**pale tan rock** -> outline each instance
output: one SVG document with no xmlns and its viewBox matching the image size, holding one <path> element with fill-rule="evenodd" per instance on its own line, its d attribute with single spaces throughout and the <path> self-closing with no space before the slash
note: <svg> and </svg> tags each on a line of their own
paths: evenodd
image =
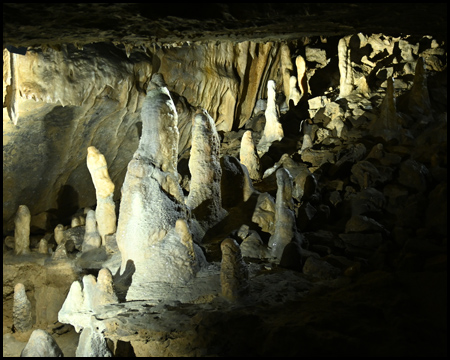
<svg viewBox="0 0 450 360">
<path fill-rule="evenodd" d="M 262 231 L 272 234 L 274 233 L 275 215 L 275 202 L 271 195 L 267 193 L 261 193 L 258 197 L 254 212 L 252 216 L 252 221 L 257 224 L 261 227 Z"/>
<path fill-rule="evenodd" d="M 353 77 L 353 73 L 351 65 L 350 54 L 350 49 L 348 46 L 350 39 L 352 35 L 350 35 L 340 39 L 338 45 L 338 64 L 340 76 L 340 80 L 339 97 L 344 98 L 350 94 L 353 90 L 353 84 L 354 80 Z"/>
<path fill-rule="evenodd" d="M 82 222 L 81 218 L 83 217 L 75 216 L 73 218 L 72 216 L 71 223 L 71 228 L 77 227 L 83 225 Z"/>
<path fill-rule="evenodd" d="M 35 329 L 32 333 L 27 343 L 21 353 L 20 357 L 59 357 L 64 357 L 63 353 L 61 349 L 51 335 L 46 331 L 39 329 Z"/>
<path fill-rule="evenodd" d="M 241 141 L 240 154 L 240 162 L 247 167 L 251 180 L 261 180 L 261 172 L 258 153 L 257 154 L 256 148 L 254 144 L 252 136 L 252 132 L 249 130 L 243 134 Z"/>
<path fill-rule="evenodd" d="M 46 239 L 41 239 L 38 246 L 38 252 L 42 254 L 48 254 L 48 243 Z"/>
<path fill-rule="evenodd" d="M 58 224 L 55 228 L 54 231 L 54 237 L 57 244 L 58 245 L 62 244 L 64 239 L 64 227 L 62 224 Z"/>
<path fill-rule="evenodd" d="M 25 332 L 31 329 L 33 324 L 32 319 L 31 304 L 27 297 L 25 290 L 25 286 L 21 283 L 17 283 L 14 288 L 14 293 L 13 316 L 13 321 L 16 331 L 21 332 Z"/>
<path fill-rule="evenodd" d="M 258 151 L 258 155 L 261 157 L 263 154 L 267 152 L 271 145 L 275 141 L 280 141 L 284 136 L 283 128 L 281 124 L 278 120 L 279 118 L 277 106 L 275 101 L 276 95 L 275 87 L 275 83 L 273 80 L 269 80 L 267 84 L 268 94 L 267 107 L 265 113 L 266 122 L 265 125 L 263 135 L 259 142 L 257 147 Z"/>
<path fill-rule="evenodd" d="M 309 88 L 306 75 L 306 63 L 304 58 L 300 55 L 299 54 L 296 58 L 297 78 L 298 88 L 299 86 L 300 92 L 302 97 L 307 96 L 309 92 Z"/>
<path fill-rule="evenodd" d="M 193 212 L 197 220 L 205 230 L 222 220 L 225 216 L 226 212 L 222 207 L 220 182 L 222 174 L 219 158 L 220 158 L 220 139 L 215 127 L 214 121 L 204 109 L 200 109 L 195 115 L 193 120 L 191 156 L 189 162 L 189 167 L 191 175 L 190 190 L 189 194 L 186 200 L 186 204 Z"/>
<path fill-rule="evenodd" d="M 29 245 L 30 247 L 30 227 L 31 217 L 29 209 L 26 205 L 20 205 L 17 211 L 14 221 L 15 226 L 14 233 L 14 253 L 17 255 L 26 254 L 30 252 Z"/>
<path fill-rule="evenodd" d="M 291 55 L 290 50 L 287 44 L 282 44 L 280 49 L 281 55 L 281 69 L 283 81 L 283 88 L 286 99 L 286 104 L 289 105 L 289 101 L 291 98 L 291 93 L 292 87 L 291 80 L 291 76 L 293 72 L 293 65 L 291 59 Z"/>
<path fill-rule="evenodd" d="M 99 233 L 102 239 L 102 244 L 103 246 L 105 241 L 104 239 L 105 235 L 113 234 L 116 230 L 116 219 L 115 204 L 113 199 L 114 193 L 114 185 L 109 176 L 106 160 L 103 154 L 100 153 L 98 149 L 91 145 L 87 150 L 87 166 L 90 172 L 96 191 L 97 202 L 96 211 L 95 209 Z"/>
<path fill-rule="evenodd" d="M 246 294 L 249 288 L 248 277 L 248 270 L 247 266 L 242 258 L 241 250 L 238 244 L 235 240 L 228 238 L 221 243 L 222 259 L 221 264 L 220 279 L 222 290 L 222 295 L 229 300 L 233 301 L 237 300 Z"/>
<path fill-rule="evenodd" d="M 93 307 L 95 308 L 99 306 L 118 302 L 118 299 L 115 293 L 112 275 L 110 270 L 106 268 L 102 268 L 98 274 L 97 281 L 94 294 L 92 294 L 93 302 Z"/>
<path fill-rule="evenodd" d="M 295 220 L 294 205 L 292 198 L 293 188 L 293 181 L 291 176 L 287 170 L 281 167 L 276 173 L 277 181 L 277 194 L 275 208 L 275 220 L 274 233 L 270 238 L 268 244 L 271 250 L 272 255 L 279 260 L 281 259 L 285 246 L 292 241 L 296 241 L 301 243 L 301 239 L 300 235 L 297 231 Z"/>
<path fill-rule="evenodd" d="M 288 103 L 291 101 L 293 102 L 294 106 L 296 106 L 300 100 L 301 98 L 301 94 L 298 89 L 297 86 L 297 79 L 295 76 L 291 76 L 289 81 L 290 87 Z"/>
<path fill-rule="evenodd" d="M 102 240 L 97 228 L 96 213 L 93 209 L 87 212 L 86 220 L 85 233 L 82 246 L 82 251 L 88 251 L 92 249 L 99 248 L 102 244 Z"/>
<path fill-rule="evenodd" d="M 76 357 L 111 357 L 113 356 L 107 345 L 105 337 L 102 334 L 95 331 L 90 327 L 83 329 L 79 339 L 78 344 L 76 351 Z"/>
</svg>

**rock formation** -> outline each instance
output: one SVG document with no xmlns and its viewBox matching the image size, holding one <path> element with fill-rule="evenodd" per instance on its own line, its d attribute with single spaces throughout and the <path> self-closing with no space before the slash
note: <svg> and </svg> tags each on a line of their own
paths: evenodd
<svg viewBox="0 0 450 360">
<path fill-rule="evenodd" d="M 275 141 L 280 141 L 284 136 L 283 128 L 281 124 L 278 120 L 279 118 L 277 106 L 276 101 L 275 81 L 269 80 L 267 84 L 267 88 L 268 90 L 267 94 L 268 98 L 267 103 L 267 107 L 265 111 L 265 115 L 266 121 L 262 138 L 260 140 L 257 147 L 258 151 L 258 155 L 261 157 L 264 153 L 266 153 L 271 145 Z"/>
<path fill-rule="evenodd" d="M 298 242 L 301 246 L 301 237 L 296 228 L 295 217 L 293 209 L 292 191 L 293 191 L 292 177 L 286 169 L 282 168 L 276 172 L 278 190 L 277 191 L 275 211 L 275 217 L 274 232 L 269 241 L 269 245 L 272 255 L 279 260 L 281 259 L 284 250 L 287 244 L 291 242 Z"/>
<path fill-rule="evenodd" d="M 57 245 L 59 245 L 63 243 L 64 239 L 64 226 L 61 224 L 59 224 L 55 227 L 54 232 L 54 238 Z"/>
<path fill-rule="evenodd" d="M 16 255 L 26 254 L 30 252 L 29 245 L 30 247 L 30 225 L 31 217 L 29 209 L 26 205 L 20 205 L 17 211 L 16 216 L 14 221 L 15 225 L 14 234 L 14 251 Z"/>
<path fill-rule="evenodd" d="M 31 304 L 27 297 L 25 290 L 25 286 L 21 283 L 17 283 L 14 288 L 14 299 L 13 316 L 14 326 L 17 332 L 25 332 L 31 329 L 33 324 L 32 319 Z"/>
<path fill-rule="evenodd" d="M 308 85 L 306 77 L 306 66 L 305 59 L 300 55 L 296 57 L 297 79 L 298 86 L 300 90 L 301 96 L 302 97 L 307 97 L 309 93 Z"/>
<path fill-rule="evenodd" d="M 83 252 L 87 251 L 91 249 L 98 248 L 102 245 L 102 239 L 97 229 L 96 211 L 92 210 L 89 210 L 86 217 L 86 222 L 84 240 L 83 239 L 82 250 Z"/>
<path fill-rule="evenodd" d="M 76 351 L 76 357 L 112 357 L 111 352 L 107 346 L 105 337 L 92 330 L 93 329 L 89 327 L 82 330 L 79 341 Z"/>
<path fill-rule="evenodd" d="M 104 155 L 100 153 L 98 149 L 91 145 L 87 150 L 87 166 L 91 175 L 96 190 L 97 206 L 96 204 L 95 216 L 98 226 L 98 231 L 102 240 L 102 245 L 105 245 L 105 235 L 109 235 L 115 233 L 116 229 L 116 219 L 115 204 L 113 199 L 114 193 L 114 185 L 110 178 L 107 167 L 107 164 Z"/>
<path fill-rule="evenodd" d="M 252 136 L 252 132 L 249 130 L 243 134 L 241 141 L 240 154 L 240 162 L 245 165 L 249 173 L 250 178 L 257 181 L 261 179 L 261 172 L 258 154 L 255 147 Z"/>
<path fill-rule="evenodd" d="M 297 79 L 295 76 L 291 76 L 289 80 L 289 84 L 290 88 L 289 93 L 289 102 L 292 101 L 294 106 L 296 106 L 300 100 L 301 98 L 301 94 L 297 88 Z"/>
<path fill-rule="evenodd" d="M 21 353 L 20 357 L 64 357 L 63 353 L 61 349 L 51 335 L 46 331 L 39 329 L 35 329 L 32 333 L 27 343 Z"/>
<path fill-rule="evenodd" d="M 238 244 L 235 240 L 228 238 L 221 243 L 222 259 L 221 264 L 220 279 L 222 290 L 222 295 L 226 298 L 233 301 L 238 299 L 243 296 L 248 292 L 249 283 L 248 282 L 248 271 L 247 266 L 243 260 L 240 248 Z"/>
<path fill-rule="evenodd" d="M 205 110 L 201 109 L 195 115 L 193 120 L 192 135 L 192 145 L 191 154 L 189 162 L 189 169 L 191 174 L 190 191 L 185 204 L 191 209 L 193 214 L 204 230 L 216 224 L 226 215 L 226 211 L 222 207 L 220 183 L 222 172 L 220 165 L 220 140 L 215 127 L 214 121 Z"/>
<path fill-rule="evenodd" d="M 196 272 L 187 262 L 186 269 L 183 257 L 188 257 L 189 249 L 184 245 L 175 230 L 175 225 L 178 219 L 187 219 L 187 210 L 181 188 L 178 183 L 177 162 L 178 135 L 176 110 L 169 93 L 160 76 L 153 76 L 142 109 L 141 117 L 143 125 L 139 146 L 129 164 L 122 191 L 122 195 L 116 239 L 122 257 L 121 274 L 126 270 L 127 262 L 131 260 L 135 268 L 132 283 L 127 293 L 127 300 L 144 299 L 155 295 L 148 292 L 149 284 L 156 281 L 174 284 L 189 280 Z M 172 266 L 168 267 L 166 262 L 170 259 Z"/>
</svg>

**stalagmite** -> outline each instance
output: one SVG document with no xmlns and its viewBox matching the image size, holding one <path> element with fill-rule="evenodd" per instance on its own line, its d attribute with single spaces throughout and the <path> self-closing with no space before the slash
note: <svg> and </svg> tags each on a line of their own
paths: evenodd
<svg viewBox="0 0 450 360">
<path fill-rule="evenodd" d="M 16 331 L 21 332 L 26 332 L 32 328 L 32 321 L 31 304 L 26 295 L 25 288 L 23 284 L 17 283 L 14 288 L 14 293 L 13 316 L 13 321 Z"/>
<path fill-rule="evenodd" d="M 284 136 L 283 128 L 281 124 L 278 120 L 278 112 L 276 102 L 275 100 L 276 96 L 275 85 L 275 81 L 269 80 L 267 85 L 268 89 L 268 94 L 267 107 L 265 113 L 266 122 L 265 125 L 263 135 L 259 142 L 257 147 L 258 151 L 258 155 L 261 157 L 263 154 L 267 152 L 271 145 L 275 141 L 280 141 Z"/>
<path fill-rule="evenodd" d="M 86 219 L 85 233 L 83 242 L 82 247 L 82 251 L 87 251 L 95 248 L 99 248 L 102 244 L 102 240 L 99 233 L 97 229 L 96 212 L 93 210 L 89 210 L 87 214 Z"/>
<path fill-rule="evenodd" d="M 285 246 L 292 241 L 295 241 L 301 244 L 301 239 L 300 235 L 297 231 L 295 220 L 294 205 L 292 198 L 293 184 L 292 178 L 287 170 L 281 167 L 276 173 L 278 187 L 277 192 L 275 210 L 275 225 L 274 234 L 270 237 L 268 245 L 271 249 L 271 254 L 279 260 L 281 259 Z"/>
<path fill-rule="evenodd" d="M 55 242 L 59 245 L 63 242 L 64 238 L 64 227 L 62 224 L 58 224 L 55 228 L 54 230 L 54 234 Z"/>
<path fill-rule="evenodd" d="M 241 250 L 238 244 L 235 240 L 229 238 L 224 240 L 221 244 L 222 257 L 221 266 L 220 278 L 222 290 L 222 295 L 228 299 L 233 301 L 238 299 L 247 293 L 249 288 L 248 277 L 249 275 L 247 266 L 242 258 Z"/>
<path fill-rule="evenodd" d="M 252 132 L 249 130 L 243 134 L 241 141 L 240 154 L 240 162 L 247 167 L 251 180 L 260 180 L 261 178 L 260 160 L 254 144 L 252 136 Z"/>
<path fill-rule="evenodd" d="M 133 264 L 135 270 L 127 295 L 127 300 L 147 299 L 157 295 L 152 289 L 152 283 L 169 284 L 172 288 L 179 284 L 183 284 L 195 275 L 196 269 L 189 260 L 189 250 L 183 244 L 175 229 L 177 219 L 188 219 L 188 210 L 184 202 L 184 196 L 178 182 L 177 164 L 178 144 L 177 113 L 169 92 L 165 86 L 162 77 L 156 73 L 150 82 L 141 112 L 142 126 L 142 134 L 138 148 L 129 164 L 122 190 L 121 206 L 116 236 L 118 246 L 122 259 L 120 274 L 123 274 L 129 261 Z"/>
<path fill-rule="evenodd" d="M 195 114 L 193 123 L 192 134 L 192 145 L 191 154 L 189 162 L 189 168 L 192 175 L 190 185 L 190 191 L 185 204 L 190 208 L 203 229 L 205 230 L 222 220 L 225 216 L 226 212 L 222 207 L 220 181 L 222 174 L 220 163 L 220 139 L 215 127 L 214 121 L 203 108 Z"/>
<path fill-rule="evenodd" d="M 425 68 L 424 61 L 423 57 L 419 57 L 416 64 L 413 85 L 409 94 L 408 95 L 408 110 L 412 113 L 416 115 L 420 115 L 422 123 L 427 123 L 432 120 L 430 99 L 428 90 L 426 73 Z"/>
<path fill-rule="evenodd" d="M 352 66 L 350 57 L 350 53 L 349 42 L 352 35 L 340 39 L 338 45 L 338 64 L 340 76 L 340 88 L 339 97 L 343 98 L 349 95 L 353 90 L 353 83 L 354 83 Z"/>
<path fill-rule="evenodd" d="M 26 254 L 30 252 L 29 245 L 30 247 L 30 227 L 31 217 L 29 209 L 26 205 L 20 205 L 17 211 L 14 221 L 15 225 L 14 234 L 14 253 L 17 255 Z"/>
<path fill-rule="evenodd" d="M 313 125 L 309 124 L 307 120 L 304 120 L 301 125 L 303 132 L 303 137 L 302 146 L 300 152 L 299 151 L 300 154 L 305 150 L 313 147 L 314 131 Z"/>
<path fill-rule="evenodd" d="M 64 357 L 63 353 L 61 349 L 51 335 L 46 331 L 39 329 L 35 329 L 32 333 L 27 343 L 21 353 L 20 357 Z"/>
<path fill-rule="evenodd" d="M 382 103 L 380 107 L 381 109 L 379 117 L 372 120 L 368 127 L 372 136 L 380 136 L 387 141 L 397 137 L 401 128 L 401 119 L 399 114 L 397 113 L 395 100 L 394 95 L 394 81 L 392 77 L 387 78 L 387 87 L 385 96 Z"/>
<path fill-rule="evenodd" d="M 90 172 L 96 191 L 97 205 L 95 210 L 99 233 L 102 239 L 102 245 L 105 245 L 105 235 L 113 234 L 116 230 L 116 219 L 115 204 L 113 199 L 114 191 L 114 185 L 110 178 L 107 168 L 107 164 L 104 155 L 100 153 L 98 149 L 91 145 L 87 150 L 87 166 Z"/>
<path fill-rule="evenodd" d="M 17 61 L 19 57 L 16 53 L 9 53 L 10 61 L 10 73 L 11 77 L 10 82 L 10 90 L 11 94 L 7 110 L 8 110 L 8 114 L 14 125 L 17 125 L 18 120 L 19 116 L 19 110 L 18 105 L 20 93 L 19 92 L 19 82 L 18 69 L 18 65 Z"/>
<path fill-rule="evenodd" d="M 79 339 L 78 344 L 76 351 L 76 357 L 112 357 L 111 351 L 109 349 L 106 343 L 106 339 L 103 335 L 96 332 L 92 328 L 88 327 L 83 329 Z"/>
<path fill-rule="evenodd" d="M 42 254 L 48 254 L 48 243 L 46 239 L 41 239 L 38 246 L 38 252 Z"/>
</svg>

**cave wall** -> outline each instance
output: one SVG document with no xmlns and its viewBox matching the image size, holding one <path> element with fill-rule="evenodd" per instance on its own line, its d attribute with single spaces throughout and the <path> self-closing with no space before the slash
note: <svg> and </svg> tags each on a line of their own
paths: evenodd
<svg viewBox="0 0 450 360">
<path fill-rule="evenodd" d="M 306 37 L 290 42 L 212 41 L 195 43 L 185 42 L 162 46 L 132 48 L 119 44 L 99 43 L 77 47 L 71 44 L 29 48 L 25 55 L 11 54 L 4 48 L 3 83 L 4 94 L 3 159 L 3 213 L 4 233 L 12 230 L 12 218 L 19 205 L 27 204 L 33 216 L 48 211 L 65 223 L 78 208 L 95 205 L 95 191 L 86 166 L 86 148 L 93 145 L 105 155 L 112 181 L 116 184 L 115 199 L 120 199 L 120 191 L 128 163 L 138 144 L 141 127 L 139 116 L 147 84 L 152 73 L 161 72 L 174 96 L 179 116 L 180 154 L 190 148 L 191 114 L 196 106 L 204 107 L 215 121 L 218 130 L 226 133 L 243 127 L 253 114 L 257 100 L 267 98 L 266 84 L 269 79 L 275 80 L 281 101 L 286 94 L 286 74 L 296 75 L 295 59 L 299 54 L 306 59 L 306 75 L 311 97 L 316 97 L 338 85 L 340 74 L 338 60 L 338 37 Z M 437 72 L 446 69 L 446 52 L 432 37 L 392 37 L 375 34 L 371 36 L 361 34 L 347 37 L 348 49 L 354 47 L 348 60 L 352 66 L 351 80 L 356 88 L 363 81 L 367 86 L 385 87 L 387 76 L 396 77 L 396 90 L 406 90 L 411 86 L 414 68 L 419 55 L 424 57 L 429 72 Z"/>
</svg>

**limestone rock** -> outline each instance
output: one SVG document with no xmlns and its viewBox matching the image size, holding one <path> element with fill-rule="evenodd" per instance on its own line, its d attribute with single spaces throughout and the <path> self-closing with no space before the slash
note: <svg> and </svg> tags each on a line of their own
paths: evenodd
<svg viewBox="0 0 450 360">
<path fill-rule="evenodd" d="M 259 142 L 257 147 L 258 151 L 258 155 L 261 157 L 263 154 L 267 152 L 271 145 L 275 141 L 280 141 L 284 136 L 283 128 L 281 124 L 278 120 L 278 112 L 275 99 L 276 97 L 275 87 L 275 83 L 272 79 L 267 82 L 268 94 L 267 107 L 265 112 L 266 122 L 264 129 L 263 135 Z"/>
<path fill-rule="evenodd" d="M 401 163 L 399 167 L 398 176 L 398 181 L 401 185 L 419 192 L 425 191 L 427 187 L 427 176 L 429 176 L 429 172 L 427 168 L 422 164 L 412 159 L 408 159 Z"/>
<path fill-rule="evenodd" d="M 64 226 L 61 224 L 59 224 L 55 227 L 54 232 L 54 237 L 57 244 L 58 245 L 62 244 L 64 240 Z"/>
<path fill-rule="evenodd" d="M 247 225 L 243 225 L 237 235 L 243 240 L 240 246 L 241 252 L 244 257 L 256 258 L 260 259 L 267 258 L 270 256 L 269 252 L 267 248 L 263 243 L 261 238 L 257 232 L 253 230 L 249 230 Z M 243 234 L 241 230 L 245 226 L 246 230 Z"/>
<path fill-rule="evenodd" d="M 240 163 L 238 159 L 232 156 L 225 155 L 220 158 L 220 162 L 222 170 L 221 187 L 222 203 L 223 207 L 227 209 L 236 205 L 243 201 L 246 202 L 255 191 L 252 184 L 247 168 Z"/>
<path fill-rule="evenodd" d="M 205 110 L 201 109 L 196 114 L 193 119 L 191 155 L 189 161 L 189 168 L 192 175 L 190 185 L 190 191 L 185 204 L 191 209 L 197 220 L 205 230 L 222 220 L 227 213 L 222 207 L 220 183 L 222 172 L 220 165 L 220 140 L 213 120 Z"/>
<path fill-rule="evenodd" d="M 290 78 L 293 73 L 293 65 L 291 59 L 291 55 L 289 47 L 287 44 L 282 44 L 280 50 L 281 69 L 283 85 L 283 90 L 286 100 L 286 105 L 290 106 L 289 105 L 289 101 L 291 98 L 291 91 L 292 87 Z"/>
<path fill-rule="evenodd" d="M 353 215 L 347 222 L 345 228 L 345 233 L 364 232 L 385 232 L 386 230 L 383 225 L 382 225 L 373 219 L 366 216 L 360 215 Z"/>
<path fill-rule="evenodd" d="M 377 167 L 370 162 L 365 160 L 362 160 L 353 165 L 352 170 L 351 181 L 358 184 L 362 189 L 369 187 L 373 187 L 375 184 L 384 183 L 390 179 L 392 174 L 392 170 L 388 168 L 380 168 L 385 171 L 379 171 L 379 167 Z"/>
<path fill-rule="evenodd" d="M 98 149 L 91 145 L 87 150 L 87 166 L 91 175 L 96 191 L 97 204 L 95 212 L 95 216 L 98 226 L 98 231 L 102 240 L 102 246 L 105 242 L 105 235 L 113 234 L 116 230 L 116 219 L 115 204 L 113 199 L 114 193 L 114 184 L 111 180 L 108 172 L 106 160 L 103 154 Z"/>
<path fill-rule="evenodd" d="M 15 329 L 19 332 L 25 332 L 31 329 L 33 324 L 32 321 L 31 304 L 27 297 L 25 290 L 25 286 L 21 283 L 17 283 L 14 288 L 13 320 Z"/>
<path fill-rule="evenodd" d="M 290 89 L 289 92 L 289 102 L 291 102 L 292 101 L 294 106 L 297 106 L 301 98 L 301 94 L 297 87 L 297 79 L 295 76 L 291 76 L 289 82 Z"/>
<path fill-rule="evenodd" d="M 251 131 L 246 131 L 243 136 L 241 140 L 240 155 L 240 162 L 247 167 L 248 172 L 251 179 L 256 181 L 261 179 L 261 172 L 260 168 L 259 157 L 254 144 Z"/>
<path fill-rule="evenodd" d="M 63 353 L 61 349 L 51 335 L 46 331 L 39 329 L 35 329 L 32 333 L 27 343 L 21 353 L 20 357 L 64 357 Z"/>
<path fill-rule="evenodd" d="M 305 75 L 306 71 L 306 66 L 305 59 L 300 55 L 299 54 L 296 58 L 297 78 L 298 85 L 301 93 L 301 96 L 304 97 L 308 95 L 309 91 L 308 86 L 307 79 Z"/>
<path fill-rule="evenodd" d="M 87 251 L 91 249 L 98 248 L 102 245 L 102 239 L 97 229 L 96 211 L 92 210 L 89 210 L 86 217 L 86 224 L 84 238 L 82 248 L 83 252 Z"/>
<path fill-rule="evenodd" d="M 235 240 L 228 238 L 221 243 L 222 259 L 221 264 L 220 279 L 222 290 L 222 295 L 228 299 L 234 301 L 245 295 L 248 290 L 249 285 L 248 280 L 248 268 L 242 258 L 241 250 L 238 244 Z"/>
<path fill-rule="evenodd" d="M 111 352 L 107 346 L 106 341 L 103 335 L 96 332 L 90 327 L 83 329 L 79 339 L 78 346 L 76 350 L 76 357 L 112 357 Z"/>
<path fill-rule="evenodd" d="M 41 239 L 38 246 L 38 252 L 42 254 L 48 254 L 48 243 L 46 239 Z"/>
<path fill-rule="evenodd" d="M 339 40 L 338 48 L 339 70 L 340 74 L 340 78 L 339 97 L 343 98 L 349 95 L 353 90 L 353 75 L 351 65 L 350 54 L 350 50 L 348 46 L 351 36 L 347 36 Z"/>
<path fill-rule="evenodd" d="M 267 232 L 273 235 L 275 230 L 275 202 L 271 195 L 267 193 L 261 193 L 258 197 L 254 212 L 252 216 L 252 221 L 257 224 L 261 227 L 262 231 Z"/>
<path fill-rule="evenodd" d="M 274 233 L 269 240 L 269 245 L 272 255 L 278 259 L 281 259 L 285 246 L 292 241 L 297 241 L 301 244 L 301 239 L 300 235 L 297 231 L 294 212 L 293 210 L 294 206 L 292 198 L 292 193 L 293 187 L 292 178 L 287 170 L 282 168 L 276 172 L 277 180 L 277 184 L 278 188 L 277 193 L 275 211 L 275 226 Z"/>
<path fill-rule="evenodd" d="M 26 254 L 30 252 L 29 245 L 30 247 L 30 225 L 31 217 L 29 209 L 26 205 L 20 205 L 17 211 L 14 221 L 15 226 L 14 233 L 14 253 L 17 255 Z"/>
</svg>

